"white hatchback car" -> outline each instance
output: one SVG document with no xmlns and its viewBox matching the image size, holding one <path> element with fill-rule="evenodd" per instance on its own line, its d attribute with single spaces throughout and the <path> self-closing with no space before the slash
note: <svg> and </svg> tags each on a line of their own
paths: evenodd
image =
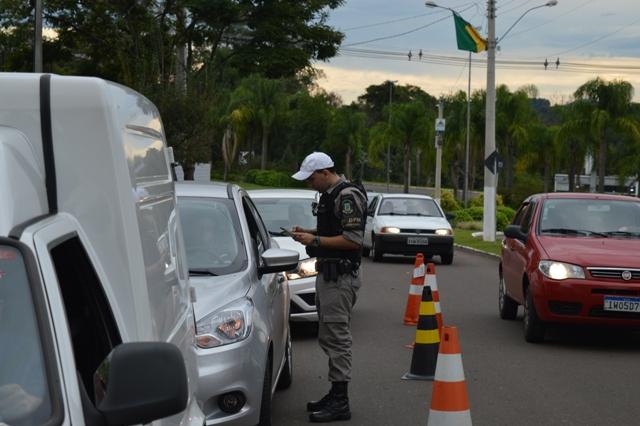
<svg viewBox="0 0 640 426">
<path fill-rule="evenodd" d="M 319 197 L 317 192 L 309 190 L 287 189 L 267 189 L 248 191 L 261 215 L 269 232 L 281 247 L 298 251 L 300 255 L 300 260 L 297 270 L 288 272 L 287 273 L 291 295 L 290 317 L 291 321 L 298 321 L 317 322 L 317 313 L 315 303 L 315 296 L 316 258 L 309 258 L 304 246 L 283 233 L 281 228 L 290 229 L 294 225 L 299 225 L 306 229 L 316 229 L 316 218 L 313 214 L 312 203 L 317 202 Z"/>
<path fill-rule="evenodd" d="M 379 194 L 370 201 L 363 245 L 363 255 L 373 257 L 373 261 L 380 261 L 384 254 L 398 254 L 415 256 L 419 252 L 426 256 L 439 255 L 442 264 L 451 264 L 453 260 L 454 248 L 453 230 L 440 206 L 430 196 L 413 194 Z"/>
<path fill-rule="evenodd" d="M 289 387 L 292 379 L 292 356 L 289 323 L 289 292 L 286 276 L 282 272 L 294 269 L 298 266 L 299 255 L 297 251 L 280 249 L 270 236 L 248 194 L 237 186 L 229 184 L 195 184 L 181 183 L 176 185 L 179 214 L 184 236 L 190 280 L 196 293 L 195 301 L 197 356 L 199 375 L 198 398 L 202 403 L 207 426 L 222 424 L 245 425 L 271 425 L 271 400 L 277 384 L 279 388 Z"/>
</svg>

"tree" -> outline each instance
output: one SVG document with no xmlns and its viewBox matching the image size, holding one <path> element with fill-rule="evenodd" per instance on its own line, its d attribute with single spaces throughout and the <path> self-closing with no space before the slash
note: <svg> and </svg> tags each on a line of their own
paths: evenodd
<svg viewBox="0 0 640 426">
<path fill-rule="evenodd" d="M 352 179 L 352 161 L 354 154 L 359 153 L 364 149 L 363 147 L 366 136 L 366 115 L 350 106 L 343 106 L 335 111 L 329 125 L 327 139 L 322 148 L 330 152 L 335 156 L 342 156 L 344 159 L 344 172 L 348 179 Z"/>
<path fill-rule="evenodd" d="M 412 149 L 418 145 L 422 145 L 426 144 L 430 134 L 432 120 L 429 119 L 428 111 L 425 106 L 421 101 L 412 101 L 414 102 L 394 105 L 392 109 L 391 128 L 400 134 L 403 146 L 404 193 L 408 193 L 409 189 L 409 161 Z"/>
<path fill-rule="evenodd" d="M 598 192 L 604 192 L 604 187 L 606 171 L 609 138 L 625 136 L 636 142 L 640 141 L 640 123 L 629 114 L 631 101 L 633 94 L 633 86 L 628 82 L 621 80 L 616 80 L 609 82 L 597 78 L 587 82 L 578 88 L 574 94 L 576 99 L 586 101 L 591 105 L 590 127 L 594 140 L 597 154 Z"/>
</svg>

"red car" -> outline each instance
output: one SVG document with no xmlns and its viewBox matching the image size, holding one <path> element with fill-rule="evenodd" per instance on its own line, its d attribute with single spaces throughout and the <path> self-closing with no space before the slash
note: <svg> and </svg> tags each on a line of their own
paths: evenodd
<svg viewBox="0 0 640 426">
<path fill-rule="evenodd" d="M 606 325 L 640 327 L 640 199 L 625 196 L 585 193 L 549 193 L 533 195 L 526 199 L 517 211 L 512 224 L 506 227 L 499 270 L 499 312 L 502 319 L 515 319 L 519 305 L 524 305 L 524 335 L 528 342 L 539 342 L 543 340 L 547 323 L 601 324 Z"/>
</svg>

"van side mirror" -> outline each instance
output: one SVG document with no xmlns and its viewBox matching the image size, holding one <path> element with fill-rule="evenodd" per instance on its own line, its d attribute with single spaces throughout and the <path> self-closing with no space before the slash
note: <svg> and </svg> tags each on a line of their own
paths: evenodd
<svg viewBox="0 0 640 426">
<path fill-rule="evenodd" d="M 261 264 L 258 269 L 259 275 L 270 273 L 289 271 L 297 268 L 299 260 L 299 253 L 295 251 L 276 248 L 271 248 L 264 252 L 261 257 Z"/>
<path fill-rule="evenodd" d="M 94 382 L 96 407 L 109 426 L 143 424 L 179 413 L 185 409 L 188 401 L 188 387 L 186 370 L 181 352 L 175 345 L 163 342 L 134 342 L 118 345 L 101 364 L 94 374 Z"/>
<path fill-rule="evenodd" d="M 506 226 L 503 232 L 505 237 L 517 239 L 526 242 L 527 238 L 527 234 L 523 233 L 521 227 L 518 225 L 509 225 L 507 226 Z"/>
</svg>

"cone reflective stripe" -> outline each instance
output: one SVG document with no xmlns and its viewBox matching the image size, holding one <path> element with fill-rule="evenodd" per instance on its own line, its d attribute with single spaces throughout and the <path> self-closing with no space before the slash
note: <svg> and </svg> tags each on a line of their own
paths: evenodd
<svg viewBox="0 0 640 426">
<path fill-rule="evenodd" d="M 428 422 L 428 426 L 471 426 L 471 418 L 462 361 L 456 328 L 445 326 L 442 331 L 442 339 L 438 356 Z"/>
<path fill-rule="evenodd" d="M 425 271 L 424 257 L 422 253 L 418 253 L 415 259 L 409 291 L 408 297 L 403 320 L 404 324 L 413 326 L 417 324 L 419 316 L 419 309 L 424 281 Z"/>
<path fill-rule="evenodd" d="M 432 263 L 428 263 L 426 270 L 425 280 L 425 284 L 431 288 L 433 300 L 436 307 L 436 318 L 439 330 L 441 336 L 443 323 L 441 310 L 440 305 L 439 293 L 438 288 L 436 276 L 435 265 Z"/>
<path fill-rule="evenodd" d="M 419 317 L 417 325 L 415 341 L 413 349 L 410 371 L 403 376 L 402 379 L 411 380 L 433 380 L 436 368 L 440 338 L 435 317 L 436 312 L 431 293 L 431 289 L 424 285 L 419 310 Z"/>
</svg>

